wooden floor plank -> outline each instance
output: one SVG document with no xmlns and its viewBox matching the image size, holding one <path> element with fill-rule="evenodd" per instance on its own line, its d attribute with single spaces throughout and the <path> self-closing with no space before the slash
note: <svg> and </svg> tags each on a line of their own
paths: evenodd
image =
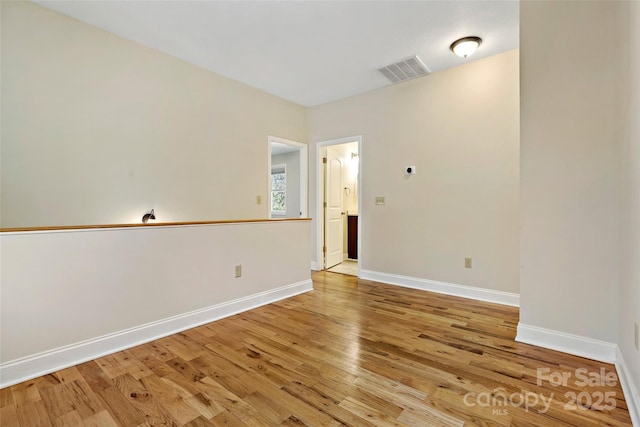
<svg viewBox="0 0 640 427">
<path fill-rule="evenodd" d="M 97 413 L 83 420 L 84 427 L 117 427 L 118 425 L 109 412 L 105 410 Z"/>
<path fill-rule="evenodd" d="M 24 405 L 16 406 L 17 418 L 21 426 L 53 426 L 52 420 L 56 418 L 45 406 L 41 400 Z M 0 421 L 0 425 L 4 425 L 4 411 L 3 413 L 3 417 Z"/>
<path fill-rule="evenodd" d="M 96 391 L 96 392 L 101 401 L 102 401 L 114 420 L 118 425 L 127 426 L 139 425 L 145 422 L 144 412 L 138 411 L 131 402 L 133 398 L 123 393 L 122 390 L 114 386 Z"/>
<path fill-rule="evenodd" d="M 579 385 L 576 380 L 577 368 L 599 377 L 616 372 L 612 365 L 515 342 L 519 312 L 517 308 L 392 286 L 329 272 L 317 272 L 313 274 L 314 290 L 309 292 L 0 390 L 0 425 L 5 426 L 111 426 L 140 427 L 156 425 L 197 426 L 437 426 L 631 426 L 620 384 Z M 593 407 L 599 394 L 610 396 L 611 408 Z M 564 384 L 551 384 L 552 375 L 571 375 Z M 584 401 L 577 407 L 572 405 L 580 392 Z"/>
<path fill-rule="evenodd" d="M 15 406 L 5 406 L 0 409 L 0 424 L 4 427 L 19 427 L 20 423 L 18 418 L 17 409 Z"/>
</svg>

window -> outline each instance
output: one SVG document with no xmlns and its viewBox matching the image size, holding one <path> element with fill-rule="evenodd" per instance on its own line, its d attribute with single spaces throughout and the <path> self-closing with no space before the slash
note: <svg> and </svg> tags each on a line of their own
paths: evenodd
<svg viewBox="0 0 640 427">
<path fill-rule="evenodd" d="M 281 215 L 286 215 L 286 165 L 274 165 L 271 170 L 271 210 L 272 214 Z"/>
</svg>

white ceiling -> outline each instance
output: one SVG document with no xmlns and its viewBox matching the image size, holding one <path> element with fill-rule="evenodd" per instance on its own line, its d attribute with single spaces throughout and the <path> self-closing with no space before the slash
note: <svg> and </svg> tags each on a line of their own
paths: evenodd
<svg viewBox="0 0 640 427">
<path fill-rule="evenodd" d="M 294 146 L 272 141 L 270 144 L 271 146 L 271 155 L 273 156 L 281 154 L 289 153 L 290 152 L 298 151 L 301 149 L 298 147 Z"/>
<path fill-rule="evenodd" d="M 448 48 L 453 41 L 464 36 L 480 36 L 484 43 L 471 59 L 475 60 L 516 48 L 519 42 L 519 5 L 517 1 L 213 1 L 132 1 L 44 1 L 35 2 L 90 24 L 304 106 L 313 106 L 391 84 L 376 69 L 382 66 L 417 54 L 432 73 L 470 61 L 455 56 Z"/>
</svg>

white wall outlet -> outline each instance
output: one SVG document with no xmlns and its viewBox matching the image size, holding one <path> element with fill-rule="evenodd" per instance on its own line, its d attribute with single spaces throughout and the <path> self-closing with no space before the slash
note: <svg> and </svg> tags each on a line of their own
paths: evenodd
<svg viewBox="0 0 640 427">
<path fill-rule="evenodd" d="M 416 173 L 416 166 L 406 166 L 405 169 L 405 174 L 408 175 L 415 175 Z"/>
<path fill-rule="evenodd" d="M 236 265 L 235 268 L 235 278 L 238 278 L 242 276 L 242 266 L 240 265 Z"/>
<path fill-rule="evenodd" d="M 385 197 L 383 196 L 376 196 L 375 199 L 375 204 L 378 205 L 385 205 Z"/>
<path fill-rule="evenodd" d="M 258 205 L 262 204 L 262 199 L 260 195 L 257 195 L 256 198 L 256 202 Z"/>
<path fill-rule="evenodd" d="M 465 257 L 465 268 L 472 268 L 472 258 L 470 257 Z"/>
</svg>

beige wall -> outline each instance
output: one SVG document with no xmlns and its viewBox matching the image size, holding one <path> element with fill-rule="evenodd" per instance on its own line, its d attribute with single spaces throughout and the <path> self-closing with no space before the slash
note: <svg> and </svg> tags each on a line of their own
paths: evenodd
<svg viewBox="0 0 640 427">
<path fill-rule="evenodd" d="M 316 211 L 316 142 L 362 134 L 360 165 L 362 169 L 362 204 L 359 208 L 362 224 L 362 251 L 359 255 L 362 269 L 518 293 L 518 180 L 519 130 L 518 51 L 510 52 L 466 64 L 422 78 L 309 109 L 308 119 L 310 148 L 310 197 L 311 213 Z M 418 174 L 407 179 L 403 173 L 405 165 L 416 165 Z M 375 206 L 375 196 L 386 196 L 386 206 Z M 473 269 L 464 269 L 464 257 L 473 257 Z M 314 240 L 312 257 L 317 258 Z"/>
<path fill-rule="evenodd" d="M 625 9 L 629 3 L 619 2 L 522 2 L 520 27 L 521 107 L 521 269 L 520 283 L 522 324 L 614 343 L 618 341 L 618 288 L 619 280 L 618 257 L 618 184 L 619 150 L 628 118 L 624 113 L 623 94 L 627 91 L 624 60 L 626 38 Z"/>
<path fill-rule="evenodd" d="M 306 110 L 302 107 L 137 44 L 29 2 L 8 2 L 2 1 L 2 193 L 1 227 L 138 222 L 147 209 L 154 208 L 160 221 L 205 220 L 227 218 L 267 218 L 269 203 L 256 204 L 257 194 L 267 201 L 267 136 L 273 135 L 298 141 L 306 141 Z"/>
<path fill-rule="evenodd" d="M 619 326 L 618 333 L 619 345 L 636 386 L 640 388 L 640 351 L 634 347 L 634 323 L 640 327 L 640 2 L 631 2 L 630 25 L 631 30 L 629 52 L 630 59 L 629 70 L 630 94 L 629 115 L 629 136 L 623 143 L 620 158 L 621 205 L 620 220 L 620 281 L 619 304 Z M 640 393 L 634 397 L 640 404 Z"/>
</svg>

